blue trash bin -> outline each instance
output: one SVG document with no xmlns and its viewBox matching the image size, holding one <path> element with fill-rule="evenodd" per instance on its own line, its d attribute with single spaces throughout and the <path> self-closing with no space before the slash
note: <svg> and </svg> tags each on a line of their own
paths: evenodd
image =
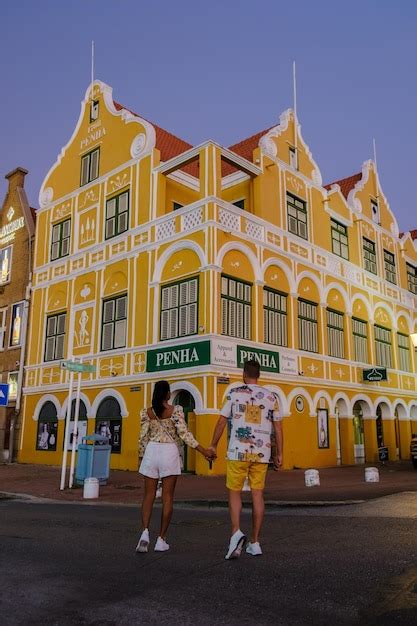
<svg viewBox="0 0 417 626">
<path fill-rule="evenodd" d="M 75 483 L 83 485 L 85 479 L 93 477 L 98 479 L 100 484 L 106 484 L 109 477 L 111 448 L 108 437 L 94 434 L 88 435 L 82 438 L 82 442 L 78 447 L 77 468 L 76 466 Z"/>
</svg>

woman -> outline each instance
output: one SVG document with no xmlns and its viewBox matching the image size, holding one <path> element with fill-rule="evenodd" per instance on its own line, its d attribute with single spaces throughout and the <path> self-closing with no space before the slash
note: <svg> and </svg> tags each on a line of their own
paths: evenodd
<svg viewBox="0 0 417 626">
<path fill-rule="evenodd" d="M 149 535 L 149 525 L 156 493 L 158 479 L 162 479 L 162 510 L 160 532 L 156 542 L 154 550 L 160 552 L 168 550 L 169 546 L 166 541 L 166 535 L 173 511 L 173 499 L 177 478 L 181 473 L 180 446 L 182 445 L 181 440 L 187 445 L 195 449 L 209 460 L 213 458 L 213 453 L 200 445 L 189 431 L 186 424 L 182 407 L 169 405 L 170 389 L 168 381 L 158 381 L 155 385 L 152 400 L 152 407 L 141 410 L 141 430 L 139 446 L 139 455 L 142 459 L 139 469 L 145 480 L 145 491 L 142 506 L 142 520 L 143 530 L 136 548 L 136 552 L 147 552 L 150 540 Z"/>
</svg>

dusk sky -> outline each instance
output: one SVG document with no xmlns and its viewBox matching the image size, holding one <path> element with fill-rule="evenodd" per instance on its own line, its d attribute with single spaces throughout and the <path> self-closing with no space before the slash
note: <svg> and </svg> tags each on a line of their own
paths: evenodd
<svg viewBox="0 0 417 626">
<path fill-rule="evenodd" d="M 416 144 L 417 130 L 417 3 L 410 0 L 291 1 L 269 0 L 170 0 L 70 0 L 23 0 L 0 3 L 1 39 L 0 193 L 3 198 L 6 187 L 5 174 L 19 164 L 30 171 L 25 184 L 32 206 L 38 207 L 38 192 L 44 177 L 71 135 L 79 115 L 81 101 L 90 80 L 90 51 L 93 38 L 96 51 L 95 76 L 113 87 L 114 99 L 194 145 L 210 138 L 226 146 L 277 123 L 280 113 L 292 105 L 292 61 L 297 62 L 298 110 L 303 136 L 321 169 L 324 184 L 360 171 L 362 162 L 372 157 L 372 137 L 376 137 L 379 174 L 383 188 L 402 230 L 417 228 L 417 201 L 414 185 L 417 174 Z"/>
</svg>

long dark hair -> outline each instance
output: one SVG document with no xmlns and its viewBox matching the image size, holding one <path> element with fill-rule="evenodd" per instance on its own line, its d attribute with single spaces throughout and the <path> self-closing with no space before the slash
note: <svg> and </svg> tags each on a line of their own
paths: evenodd
<svg viewBox="0 0 417 626">
<path fill-rule="evenodd" d="M 164 403 L 169 397 L 170 391 L 170 387 L 168 382 L 164 380 L 156 382 L 153 392 L 152 401 L 152 407 L 155 413 L 159 417 L 161 417 L 164 411 Z"/>
</svg>

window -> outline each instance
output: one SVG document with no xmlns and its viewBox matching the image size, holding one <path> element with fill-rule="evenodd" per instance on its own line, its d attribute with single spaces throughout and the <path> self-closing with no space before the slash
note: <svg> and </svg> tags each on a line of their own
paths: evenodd
<svg viewBox="0 0 417 626">
<path fill-rule="evenodd" d="M 82 186 L 98 178 L 99 172 L 99 147 L 91 152 L 85 155 L 81 159 L 81 186 Z"/>
<path fill-rule="evenodd" d="M 328 308 L 327 313 L 328 348 L 328 355 L 339 358 L 344 358 L 344 318 L 343 314 L 332 310 Z"/>
<path fill-rule="evenodd" d="M 391 334 L 391 330 L 377 325 L 376 324 L 374 328 L 375 336 L 376 358 L 376 364 L 379 366 L 388 367 L 388 368 L 392 367 L 392 357 Z"/>
<path fill-rule="evenodd" d="M 65 329 L 66 323 L 66 313 L 60 313 L 58 314 L 47 317 L 46 328 L 46 340 L 44 361 L 50 361 L 58 360 L 64 358 Z"/>
<path fill-rule="evenodd" d="M 318 335 L 317 312 L 317 305 L 308 301 L 298 300 L 298 322 L 299 344 L 299 349 L 314 352 L 318 352 Z"/>
<path fill-rule="evenodd" d="M 417 268 L 408 263 L 406 264 L 407 274 L 407 278 L 408 290 L 414 294 L 417 294 Z"/>
<path fill-rule="evenodd" d="M 308 240 L 307 217 L 306 203 L 287 192 L 286 201 L 287 199 L 287 209 L 288 231 L 304 239 Z"/>
<path fill-rule="evenodd" d="M 352 318 L 352 329 L 354 342 L 355 358 L 356 361 L 364 363 L 368 363 L 368 354 L 367 331 L 367 322 L 356 318 Z"/>
<path fill-rule="evenodd" d="M 91 102 L 90 109 L 90 122 L 93 122 L 97 120 L 99 116 L 99 102 L 100 101 L 96 100 Z"/>
<path fill-rule="evenodd" d="M 375 243 L 363 237 L 363 247 L 364 269 L 374 274 L 377 274 L 377 264 L 375 247 Z"/>
<path fill-rule="evenodd" d="M 0 284 L 2 285 L 10 281 L 11 264 L 12 252 L 12 245 L 7 247 L 0 250 Z"/>
<path fill-rule="evenodd" d="M 71 224 L 71 220 L 69 219 L 52 226 L 51 258 L 51 262 L 59 258 L 62 258 L 69 255 L 70 249 Z"/>
<path fill-rule="evenodd" d="M 239 199 L 241 200 L 234 201 L 232 204 L 238 208 L 242 209 L 243 211 L 245 208 L 245 199 Z"/>
<path fill-rule="evenodd" d="M 244 339 L 251 339 L 251 284 L 225 276 L 221 276 L 221 334 Z"/>
<path fill-rule="evenodd" d="M 378 224 L 380 223 L 379 205 L 378 204 L 377 200 L 371 200 L 371 211 L 372 221 Z"/>
<path fill-rule="evenodd" d="M 127 295 L 123 295 L 111 299 L 103 301 L 102 320 L 101 347 L 102 351 L 126 347 L 127 308 Z"/>
<path fill-rule="evenodd" d="M 289 161 L 290 167 L 295 168 L 293 169 L 298 169 L 297 158 L 297 153 L 295 148 L 291 147 L 289 147 Z"/>
<path fill-rule="evenodd" d="M 198 279 L 195 278 L 162 287 L 161 292 L 160 340 L 164 340 L 196 334 L 198 330 Z"/>
<path fill-rule="evenodd" d="M 106 201 L 106 215 L 105 238 L 108 239 L 127 231 L 128 230 L 129 214 L 129 191 L 126 191 Z"/>
<path fill-rule="evenodd" d="M 23 309 L 24 303 L 20 302 L 12 305 L 12 309 L 10 329 L 10 334 L 9 347 L 17 347 L 21 345 L 21 335 L 22 327 Z"/>
<path fill-rule="evenodd" d="M 265 288 L 263 293 L 264 315 L 264 342 L 281 346 L 288 346 L 287 329 L 287 295 Z"/>
<path fill-rule="evenodd" d="M 36 450 L 41 451 L 56 451 L 57 445 L 58 419 L 57 414 L 57 410 L 53 402 L 47 400 L 43 405 L 40 411 L 38 421 L 38 426 L 36 444 Z"/>
<path fill-rule="evenodd" d="M 123 422 L 119 403 L 113 396 L 108 396 L 102 400 L 97 410 L 96 419 L 96 433 L 109 438 L 112 453 L 121 453 L 122 425 Z"/>
<path fill-rule="evenodd" d="M 184 205 L 181 204 L 177 202 L 173 202 L 173 210 L 175 211 L 181 209 Z"/>
<path fill-rule="evenodd" d="M 0 350 L 4 350 L 5 346 L 6 324 L 7 307 L 5 307 L 0 309 Z"/>
<path fill-rule="evenodd" d="M 16 371 L 14 372 L 9 372 L 8 375 L 7 382 L 9 386 L 9 400 L 16 400 L 17 396 L 18 380 L 18 372 Z"/>
<path fill-rule="evenodd" d="M 397 333 L 398 344 L 399 362 L 399 370 L 410 372 L 411 370 L 410 349 L 409 340 L 409 336 L 402 333 Z"/>
<path fill-rule="evenodd" d="M 385 276 L 386 280 L 396 285 L 396 271 L 395 258 L 394 254 L 393 254 L 388 251 L 384 249 L 384 260 Z"/>
<path fill-rule="evenodd" d="M 331 219 L 331 226 L 332 248 L 333 253 L 347 260 L 349 259 L 348 238 L 347 231 L 347 227 L 341 224 L 333 219 Z"/>
</svg>

